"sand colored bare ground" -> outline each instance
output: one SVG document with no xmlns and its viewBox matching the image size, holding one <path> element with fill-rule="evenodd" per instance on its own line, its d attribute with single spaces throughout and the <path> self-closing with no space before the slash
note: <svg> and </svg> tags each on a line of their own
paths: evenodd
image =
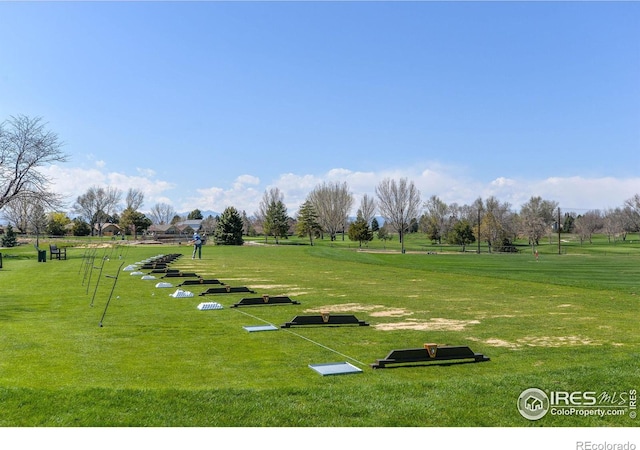
<svg viewBox="0 0 640 450">
<path fill-rule="evenodd" d="M 373 317 L 401 317 L 411 315 L 414 313 L 401 308 L 396 309 L 386 309 L 369 313 Z"/>
<path fill-rule="evenodd" d="M 112 247 L 112 244 L 105 243 L 103 244 L 92 244 L 78 245 L 74 247 L 76 248 L 108 248 Z"/>
<path fill-rule="evenodd" d="M 318 308 L 308 309 L 304 312 L 311 312 L 318 313 L 327 312 L 332 313 L 355 312 L 366 312 L 375 317 L 399 317 L 411 315 L 414 313 L 402 308 L 390 308 L 383 305 L 365 305 L 357 303 L 349 303 L 345 304 L 329 305 Z"/>
<path fill-rule="evenodd" d="M 326 305 L 319 308 L 309 309 L 305 310 L 305 312 L 327 312 L 331 313 L 348 312 L 369 312 L 378 309 L 382 309 L 387 307 L 380 305 L 365 305 L 358 303 L 344 303 L 346 304 Z"/>
<path fill-rule="evenodd" d="M 251 287 L 255 289 L 293 289 L 296 287 L 291 285 L 275 284 L 262 284 L 264 285 L 251 284 Z"/>
<path fill-rule="evenodd" d="M 463 331 L 467 326 L 481 323 L 477 320 L 460 320 L 440 318 L 435 318 L 427 320 L 408 320 L 404 322 L 375 324 L 375 328 L 383 331 L 402 330 L 431 331 Z"/>
<path fill-rule="evenodd" d="M 477 316 L 478 321 L 479 320 L 489 319 L 500 318 L 512 318 L 517 317 L 516 315 L 512 314 L 497 314 L 489 315 L 481 314 Z"/>
<path fill-rule="evenodd" d="M 224 276 L 226 277 L 221 277 L 219 278 L 224 278 L 225 281 L 229 281 L 248 282 L 263 282 L 266 280 L 258 280 L 249 278 L 241 277 L 228 277 Z"/>
<path fill-rule="evenodd" d="M 547 336 L 543 337 L 526 337 L 518 340 L 518 343 L 526 346 L 539 347 L 557 347 L 570 346 L 593 345 L 599 345 L 589 338 L 577 336 Z"/>
<path fill-rule="evenodd" d="M 275 284 L 271 285 L 266 284 L 264 285 L 256 285 L 250 284 L 253 289 L 267 290 L 271 290 L 271 295 L 278 296 L 283 296 L 292 297 L 297 296 L 304 295 L 308 293 L 301 288 L 297 286 L 291 285 L 279 285 Z"/>
<path fill-rule="evenodd" d="M 504 340 L 493 338 L 485 341 L 484 342 L 485 344 L 496 347 L 516 348 L 520 347 L 517 344 L 509 342 Z"/>
<path fill-rule="evenodd" d="M 600 345 L 600 344 L 586 337 L 574 336 L 546 336 L 544 337 L 525 337 L 512 342 L 496 338 L 491 338 L 484 340 L 473 338 L 467 338 L 470 340 L 482 343 L 489 346 L 516 349 L 524 347 L 556 347 L 591 345 Z"/>
</svg>

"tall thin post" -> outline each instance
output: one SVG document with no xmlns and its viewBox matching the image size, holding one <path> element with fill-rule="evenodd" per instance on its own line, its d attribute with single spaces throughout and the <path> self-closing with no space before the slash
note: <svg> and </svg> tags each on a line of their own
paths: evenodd
<svg viewBox="0 0 640 450">
<path fill-rule="evenodd" d="M 120 272 L 124 263 L 124 261 L 119 267 L 117 272 L 115 276 L 106 275 L 107 278 L 111 278 L 114 279 L 113 285 L 103 313 L 99 324 L 99 327 L 103 327 L 103 321 L 105 316 L 113 294 L 118 278 Z"/>
<path fill-rule="evenodd" d="M 95 258 L 95 254 L 97 250 L 93 249 L 95 250 L 91 251 L 86 260 L 84 275 L 82 283 L 83 287 L 88 273 L 89 267 L 92 267 Z M 87 292 L 88 294 L 88 289 Z"/>
<path fill-rule="evenodd" d="M 558 234 L 558 254 L 561 255 L 561 225 L 560 221 L 561 217 L 561 211 L 559 206 L 558 209 L 558 224 L 557 228 Z"/>
<path fill-rule="evenodd" d="M 106 256 L 103 256 L 102 261 L 102 263 L 99 269 L 98 279 L 97 279 L 94 291 L 90 305 L 92 308 L 94 304 L 94 300 L 97 292 L 103 269 L 106 260 L 107 260 Z"/>
<path fill-rule="evenodd" d="M 82 259 L 78 274 L 80 274 L 81 273 L 83 268 L 85 267 L 87 254 L 89 250 L 86 248 L 84 253 Z"/>
<path fill-rule="evenodd" d="M 477 253 L 480 254 L 480 240 L 481 242 L 480 234 L 481 236 L 480 229 L 480 207 L 478 207 L 478 245 L 477 243 L 478 248 Z"/>
</svg>

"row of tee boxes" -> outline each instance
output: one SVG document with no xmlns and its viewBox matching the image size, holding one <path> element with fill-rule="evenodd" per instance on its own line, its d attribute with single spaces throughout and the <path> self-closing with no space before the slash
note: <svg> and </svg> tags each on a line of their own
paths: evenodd
<svg viewBox="0 0 640 450">
<path fill-rule="evenodd" d="M 153 280 L 159 277 L 165 280 L 177 279 L 182 280 L 177 289 L 171 296 L 177 298 L 195 297 L 192 292 L 179 288 L 188 286 L 199 287 L 206 285 L 219 285 L 205 289 L 199 296 L 236 293 L 257 293 L 246 287 L 232 287 L 223 283 L 216 279 L 205 279 L 194 273 L 168 267 L 183 255 L 180 254 L 157 255 L 156 256 L 123 268 L 133 276 L 140 276 L 145 280 Z M 474 353 L 468 346 L 445 346 L 429 343 L 420 348 L 393 350 L 383 359 L 378 359 L 371 367 L 375 369 L 394 365 L 410 363 L 428 363 L 436 361 L 464 360 L 463 362 L 480 362 L 489 361 L 489 358 L 479 353 Z M 359 320 L 353 315 L 323 313 L 318 315 L 295 316 L 291 321 L 284 324 L 280 328 L 289 328 L 293 326 L 331 326 L 348 325 L 369 326 L 366 322 Z M 275 296 L 263 295 L 259 297 L 245 297 L 230 307 L 278 305 L 299 305 L 300 303 L 286 296 Z M 346 362 L 325 364 L 309 365 L 315 370 L 323 375 L 362 372 L 356 367 Z M 216 302 L 203 302 L 198 305 L 198 310 L 223 309 L 222 305 Z M 270 324 L 269 326 L 244 327 L 249 331 L 257 331 L 278 330 Z M 166 281 L 156 283 L 157 288 L 174 288 L 173 283 Z M 150 270 L 146 274 L 141 270 Z"/>
</svg>

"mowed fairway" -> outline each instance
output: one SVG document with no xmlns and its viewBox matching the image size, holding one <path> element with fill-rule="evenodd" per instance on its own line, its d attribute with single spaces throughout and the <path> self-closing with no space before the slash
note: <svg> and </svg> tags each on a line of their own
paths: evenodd
<svg viewBox="0 0 640 450">
<path fill-rule="evenodd" d="M 131 246 L 125 250 L 96 249 L 96 267 L 107 256 L 92 308 L 90 304 L 99 270 L 91 269 L 91 284 L 82 269 L 87 249 L 68 248 L 69 260 L 38 263 L 33 249 L 4 250 L 4 268 L 0 269 L 0 426 L 264 426 L 428 427 L 469 426 L 635 426 L 638 421 L 626 416 L 585 417 L 548 415 L 535 422 L 522 417 L 515 406 L 522 390 L 621 392 L 637 389 L 640 340 L 637 323 L 640 288 L 640 255 L 544 255 L 537 263 L 531 255 L 369 253 L 324 246 L 261 246 L 226 247 L 206 245 L 201 260 L 191 260 L 189 247 Z M 158 281 L 181 282 L 174 279 L 146 281 L 121 271 L 102 327 L 98 326 L 111 290 L 118 267 L 160 254 L 183 253 L 171 267 L 255 290 L 256 294 L 197 295 L 209 286 L 185 286 L 195 298 L 170 298 L 175 289 L 155 288 Z M 489 362 L 373 369 L 368 366 L 394 349 L 417 348 L 428 342 L 466 346 L 491 358 Z M 267 332 L 248 333 L 242 326 L 272 324 L 278 327 L 298 315 L 323 312 L 353 314 L 371 326 L 296 327 Z M 243 297 L 288 295 L 302 304 L 229 308 Z M 345 361 L 362 369 L 362 373 L 322 377 L 307 365 Z M 221 310 L 199 311 L 197 304 L 212 300 L 225 306 Z"/>
</svg>

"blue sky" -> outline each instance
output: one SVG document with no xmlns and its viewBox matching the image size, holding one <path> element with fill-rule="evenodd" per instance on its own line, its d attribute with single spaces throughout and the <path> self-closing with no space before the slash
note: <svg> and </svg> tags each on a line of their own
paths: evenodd
<svg viewBox="0 0 640 450">
<path fill-rule="evenodd" d="M 358 202 L 363 194 L 374 195 L 375 186 L 385 177 L 407 177 L 416 184 L 425 200 L 433 194 L 448 202 L 466 203 L 493 195 L 517 207 L 534 195 L 559 202 L 562 208 L 582 210 L 617 207 L 640 190 L 640 2 L 313 2 L 0 2 L 0 121 L 17 114 L 41 116 L 62 139 L 71 160 L 45 172 L 56 179 L 54 188 L 72 200 L 92 185 L 114 185 L 124 190 L 133 187 L 145 191 L 145 210 L 158 202 L 171 203 L 178 212 L 196 209 L 221 211 L 229 205 L 253 214 L 266 188 L 279 187 L 291 215 L 314 187 L 323 181 L 347 181 Z"/>
</svg>

